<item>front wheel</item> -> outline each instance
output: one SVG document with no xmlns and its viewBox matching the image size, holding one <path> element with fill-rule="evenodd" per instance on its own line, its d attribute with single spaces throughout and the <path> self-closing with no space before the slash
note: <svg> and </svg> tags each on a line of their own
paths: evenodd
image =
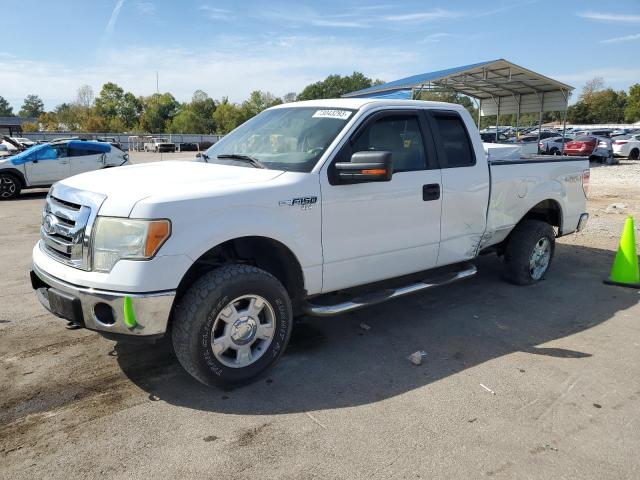
<svg viewBox="0 0 640 480">
<path fill-rule="evenodd" d="M 4 173 L 0 175 L 0 200 L 6 200 L 16 198 L 20 193 L 21 189 L 21 185 L 19 179 L 15 175 Z"/>
<path fill-rule="evenodd" d="M 238 264 L 221 267 L 205 274 L 194 283 L 175 306 L 173 322 L 172 339 L 177 358 L 185 370 L 202 383 L 209 385 L 219 385 L 243 383 L 259 375 L 279 359 L 286 347 L 292 331 L 292 306 L 286 290 L 277 279 L 265 271 L 252 266 Z"/>
<path fill-rule="evenodd" d="M 552 226 L 544 222 L 536 220 L 525 220 L 515 227 L 507 244 L 504 257 L 506 278 L 511 282 L 518 285 L 527 285 L 535 283 L 543 279 L 552 261 L 555 249 L 555 233 Z"/>
</svg>

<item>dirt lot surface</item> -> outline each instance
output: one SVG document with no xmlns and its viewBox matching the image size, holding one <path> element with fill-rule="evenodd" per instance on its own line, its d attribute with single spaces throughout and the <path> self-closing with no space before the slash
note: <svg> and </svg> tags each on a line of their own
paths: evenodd
<svg viewBox="0 0 640 480">
<path fill-rule="evenodd" d="M 17 201 L 0 203 L 0 459 L 0 478 L 165 478 L 322 478 L 457 478 L 640 479 L 640 299 L 638 290 L 604 285 L 626 214 L 640 215 L 640 163 L 623 162 L 618 166 L 592 168 L 589 208 L 591 220 L 586 232 L 559 239 L 553 268 L 543 283 L 525 288 L 508 285 L 501 278 L 501 261 L 492 255 L 480 259 L 477 278 L 333 319 L 309 320 L 299 326 L 284 358 L 268 375 L 251 385 L 227 391 L 203 387 L 182 371 L 165 344 L 141 346 L 117 344 L 86 330 L 66 331 L 64 322 L 43 311 L 28 283 L 31 249 L 37 239 L 44 192 L 27 192 Z M 424 363 L 416 367 L 405 358 L 417 349 L 428 352 Z M 136 161 L 155 159 L 150 155 L 136 155 Z"/>
</svg>

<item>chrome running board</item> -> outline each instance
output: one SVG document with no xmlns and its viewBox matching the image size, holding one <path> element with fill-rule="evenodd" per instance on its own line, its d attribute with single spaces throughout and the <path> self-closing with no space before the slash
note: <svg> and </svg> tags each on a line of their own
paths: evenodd
<svg viewBox="0 0 640 480">
<path fill-rule="evenodd" d="M 477 269 L 475 265 L 469 264 L 465 264 L 462 270 L 448 274 L 432 280 L 425 280 L 398 288 L 386 289 L 379 291 L 365 294 L 347 301 L 332 305 L 320 305 L 308 303 L 302 307 L 306 314 L 311 316 L 326 317 L 345 313 L 417 292 L 448 284 L 460 280 L 473 276 L 477 273 Z"/>
</svg>

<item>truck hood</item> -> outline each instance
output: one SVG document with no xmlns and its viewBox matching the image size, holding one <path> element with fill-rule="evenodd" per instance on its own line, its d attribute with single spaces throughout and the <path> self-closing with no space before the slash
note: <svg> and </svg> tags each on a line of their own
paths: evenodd
<svg viewBox="0 0 640 480">
<path fill-rule="evenodd" d="M 145 198 L 181 194 L 191 194 L 201 196 L 203 192 L 208 192 L 213 196 L 226 190 L 250 189 L 252 185 L 269 181 L 281 175 L 283 171 L 277 170 L 259 169 L 251 167 L 223 165 L 190 161 L 164 161 L 158 162 L 126 166 L 89 172 L 68 178 L 59 183 L 77 189 L 103 194 L 107 197 L 100 210 L 100 215 L 121 216 L 128 216 L 137 202 Z"/>
</svg>

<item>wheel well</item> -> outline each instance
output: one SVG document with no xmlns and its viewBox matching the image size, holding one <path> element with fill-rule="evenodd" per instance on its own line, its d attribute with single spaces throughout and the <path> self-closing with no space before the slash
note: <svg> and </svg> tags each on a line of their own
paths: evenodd
<svg viewBox="0 0 640 480">
<path fill-rule="evenodd" d="M 21 188 L 26 188 L 26 183 L 25 179 L 23 175 L 19 170 L 13 169 L 2 169 L 0 173 L 9 174 L 15 176 L 19 181 L 21 185 Z"/>
<path fill-rule="evenodd" d="M 548 199 L 537 204 L 526 213 L 520 221 L 520 222 L 531 219 L 540 220 L 558 228 L 559 233 L 562 228 L 562 213 L 560 205 L 554 200 Z"/>
<path fill-rule="evenodd" d="M 282 283 L 294 303 L 305 295 L 303 274 L 302 269 L 297 259 L 290 249 L 280 242 L 266 237 L 250 236 L 233 239 L 216 246 L 204 253 L 190 268 L 184 276 L 177 289 L 177 296 L 181 296 L 194 281 L 206 272 L 230 263 L 241 263 L 253 265 L 270 273 Z"/>
<path fill-rule="evenodd" d="M 538 203 L 525 214 L 518 223 L 519 224 L 526 220 L 538 220 L 549 224 L 552 226 L 557 227 L 558 235 L 560 235 L 562 231 L 562 211 L 560 205 L 554 200 L 548 199 Z M 491 251 L 496 251 L 498 255 L 503 255 L 513 232 L 517 226 L 517 224 L 505 239 L 499 244 L 493 247 Z"/>
</svg>

